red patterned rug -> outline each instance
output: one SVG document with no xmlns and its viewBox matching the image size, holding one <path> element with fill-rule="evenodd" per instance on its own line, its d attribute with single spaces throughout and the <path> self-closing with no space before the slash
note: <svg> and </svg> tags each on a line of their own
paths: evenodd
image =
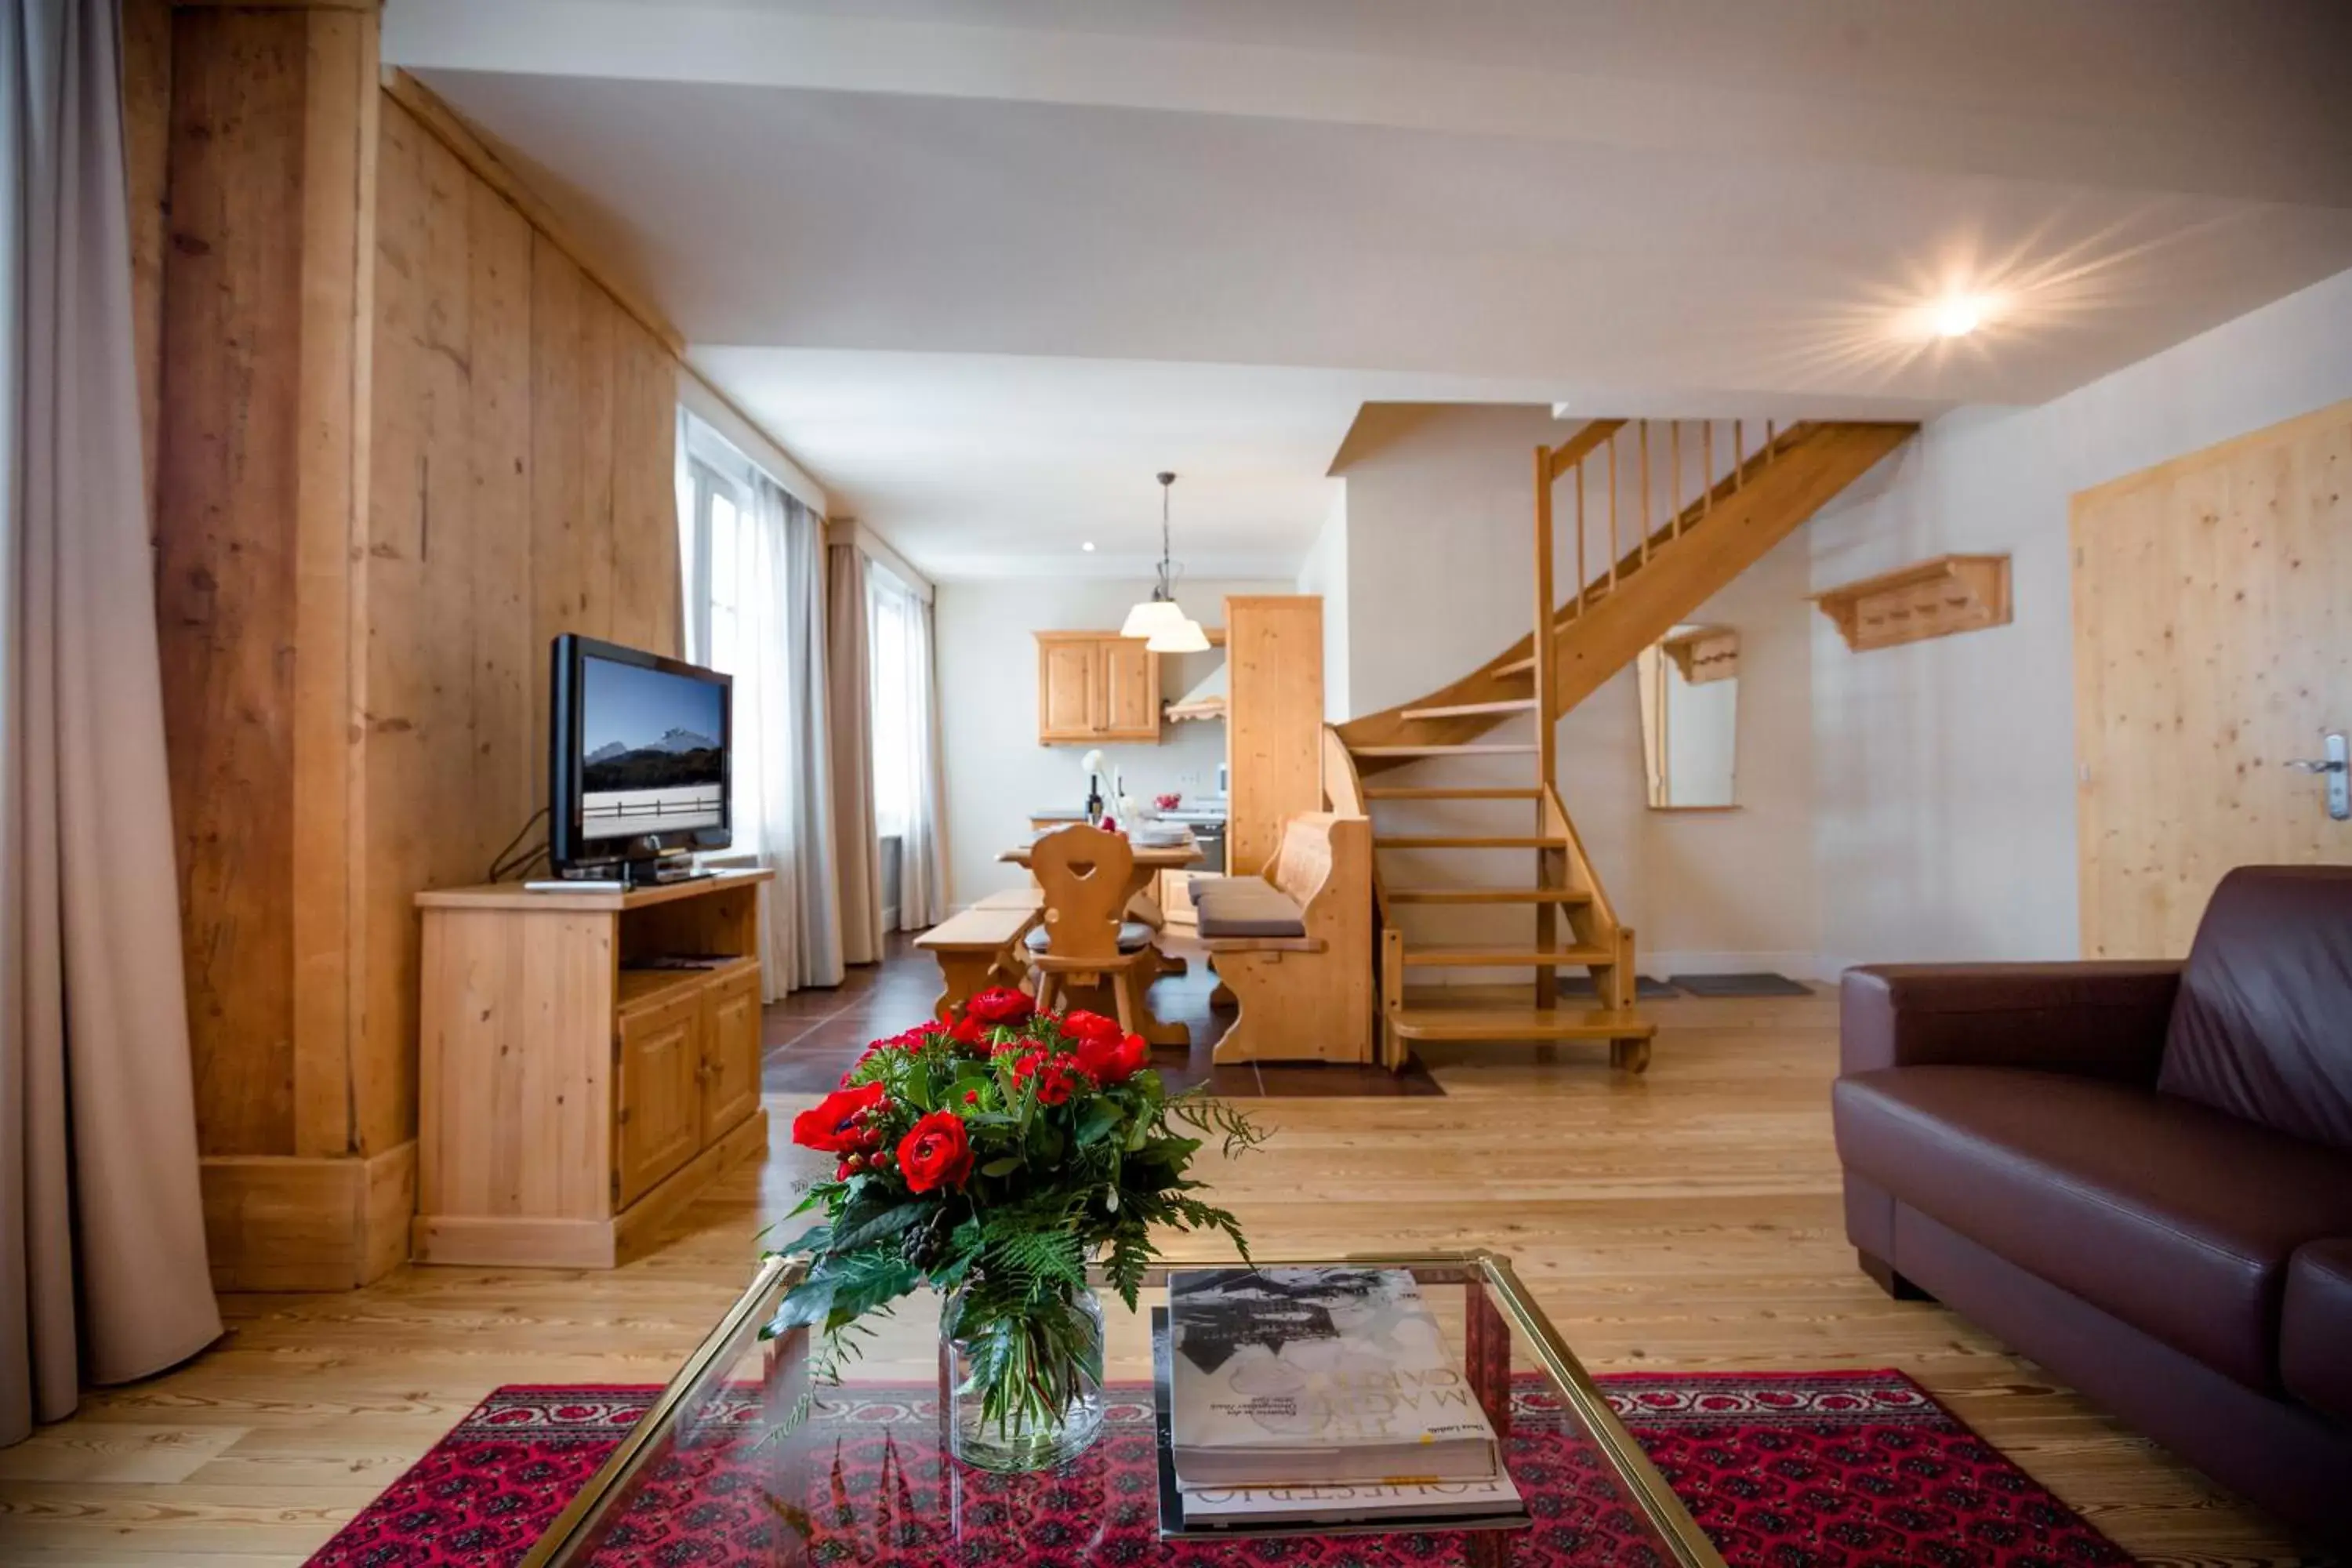
<svg viewBox="0 0 2352 1568">
<path fill-rule="evenodd" d="M 663 1459 L 639 1504 L 610 1532 L 594 1562 L 659 1568 L 797 1563 L 927 1568 L 1075 1568 L 1094 1563 L 1235 1568 L 1446 1568 L 1484 1559 L 1507 1540 L 1512 1568 L 1655 1563 L 1600 1464 L 1538 1382 L 1515 1389 L 1508 1426 L 1510 1465 L 1536 1522 L 1530 1529 L 1488 1539 L 1465 1532 L 1202 1544 L 1160 1542 L 1152 1416 L 1148 1394 L 1116 1388 L 1106 1436 L 1077 1462 L 1048 1477 L 999 1478 L 941 1463 L 930 1391 L 835 1390 L 794 1448 L 821 1461 L 786 1477 L 769 1448 L 727 1431 L 730 1418 L 757 1426 L 758 1406 L 751 1397 Z M 2130 1563 L 2126 1555 L 1899 1373 L 1881 1372 L 1616 1375 L 1599 1379 L 1612 1406 L 1729 1563 L 1741 1568 L 2032 1568 Z M 515 1387 L 499 1389 L 310 1561 L 327 1568 L 425 1568 L 514 1563 L 657 1395 L 652 1387 Z"/>
</svg>

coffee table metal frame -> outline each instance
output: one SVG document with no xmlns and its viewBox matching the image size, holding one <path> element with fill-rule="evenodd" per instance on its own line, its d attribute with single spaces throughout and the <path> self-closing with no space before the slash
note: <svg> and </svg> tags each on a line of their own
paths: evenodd
<svg viewBox="0 0 2352 1568">
<path fill-rule="evenodd" d="M 1479 1250 L 1399 1254 L 1351 1254 L 1337 1258 L 1256 1258 L 1258 1268 L 1351 1266 L 1475 1271 L 1504 1314 L 1520 1331 L 1583 1428 L 1593 1437 L 1612 1471 L 1683 1568 L 1725 1568 L 1724 1561 L 1622 1425 L 1549 1320 L 1527 1292 L 1507 1257 Z M 775 1257 L 764 1259 L 750 1284 L 666 1386 L 657 1399 L 521 1560 L 521 1568 L 557 1568 L 593 1543 L 609 1506 L 627 1495 L 631 1480 L 658 1455 L 661 1438 L 713 1373 L 742 1352 L 775 1303 L 805 1273 L 805 1258 Z M 1157 1266 L 1167 1269 L 1197 1265 L 1174 1258 Z"/>
</svg>

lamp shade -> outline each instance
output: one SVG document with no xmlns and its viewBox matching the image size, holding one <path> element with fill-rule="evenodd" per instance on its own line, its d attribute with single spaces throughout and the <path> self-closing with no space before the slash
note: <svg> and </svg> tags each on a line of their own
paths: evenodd
<svg viewBox="0 0 2352 1568">
<path fill-rule="evenodd" d="M 1135 605 L 1129 611 L 1120 631 L 1122 637 L 1154 637 L 1180 627 L 1186 618 L 1181 608 L 1172 599 L 1153 598 Z"/>
<path fill-rule="evenodd" d="M 1182 617 L 1175 627 L 1153 632 L 1146 645 L 1148 650 L 1156 653 L 1184 653 L 1203 651 L 1212 647 L 1199 621 Z"/>
</svg>

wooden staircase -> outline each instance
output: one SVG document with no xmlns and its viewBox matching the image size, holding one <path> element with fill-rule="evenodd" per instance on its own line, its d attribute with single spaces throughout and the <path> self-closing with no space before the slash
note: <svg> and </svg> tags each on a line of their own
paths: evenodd
<svg viewBox="0 0 2352 1568">
<path fill-rule="evenodd" d="M 1335 809 L 1354 812 L 1419 803 L 1490 803 L 1510 819 L 1476 831 L 1376 831 L 1374 840 L 1383 1060 L 1401 1070 L 1414 1041 L 1610 1041 L 1612 1065 L 1638 1073 L 1646 1068 L 1655 1026 L 1636 1009 L 1633 931 L 1619 921 L 1557 791 L 1556 722 L 1916 430 L 1910 424 L 1806 423 L 1780 430 L 1767 423 L 1752 452 L 1745 423 L 1593 420 L 1559 445 L 1535 449 L 1532 632 L 1474 672 L 1422 698 L 1326 731 L 1326 789 Z M 1406 907 L 1519 906 L 1533 914 L 1529 940 L 1437 945 L 1408 942 L 1394 911 Z M 1533 878 L 1511 882 L 1463 879 L 1391 886 L 1380 857 L 1389 851 L 1436 852 L 1451 858 L 1532 852 Z M 1364 782 L 1396 767 L 1458 760 L 1476 766 L 1520 757 L 1533 761 L 1529 784 L 1385 784 Z M 1471 991 L 1408 993 L 1414 970 L 1532 970 L 1532 988 L 1523 999 Z M 1573 550 L 1555 539 L 1556 489 L 1572 486 Z M 1559 972 L 1581 969 L 1592 978 L 1591 1000 L 1564 996 Z M 1533 732 L 1523 740 L 1482 740 L 1499 726 L 1520 721 Z M 1558 570 L 1573 570 L 1575 588 L 1563 602 L 1553 586 Z"/>
</svg>

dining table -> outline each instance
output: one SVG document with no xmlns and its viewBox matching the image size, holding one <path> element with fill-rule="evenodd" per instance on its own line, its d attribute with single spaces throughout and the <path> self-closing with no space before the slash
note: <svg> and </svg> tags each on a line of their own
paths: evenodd
<svg viewBox="0 0 2352 1568">
<path fill-rule="evenodd" d="M 1132 857 L 1129 876 L 1127 911 L 1129 916 L 1151 929 L 1159 974 L 1187 973 L 1188 961 L 1160 945 L 1166 924 L 1164 912 L 1150 889 L 1161 870 L 1180 869 L 1199 864 L 1204 858 L 1197 840 L 1187 828 L 1163 843 L 1128 836 Z M 1151 1011 L 1147 995 L 1139 1033 L 1153 1045 L 1186 1047 L 1190 1044 L 1190 1032 L 1183 1024 L 1162 1021 Z M 998 856 L 998 860 L 1030 868 L 1034 845 L 1068 824 L 1034 831 Z"/>
</svg>

